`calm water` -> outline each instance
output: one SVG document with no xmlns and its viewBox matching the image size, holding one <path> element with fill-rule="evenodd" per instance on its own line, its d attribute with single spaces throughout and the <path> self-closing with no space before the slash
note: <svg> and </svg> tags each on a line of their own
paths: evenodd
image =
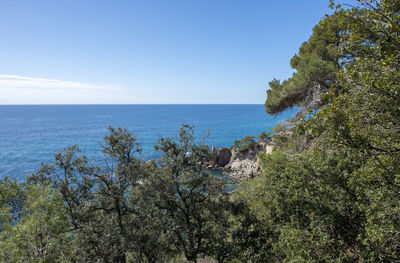
<svg viewBox="0 0 400 263">
<path fill-rule="evenodd" d="M 101 160 L 100 150 L 109 125 L 116 127 L 124 127 L 136 135 L 143 148 L 143 158 L 148 159 L 157 156 L 152 147 L 160 135 L 167 136 L 175 136 L 184 122 L 195 126 L 195 136 L 200 137 L 211 134 L 204 142 L 215 147 L 226 146 L 231 146 L 234 140 L 250 135 L 257 135 L 264 131 L 270 130 L 279 120 L 291 117 L 296 110 L 288 111 L 277 117 L 266 116 L 263 105 L 64 105 L 16 106 L 0 106 L 0 178 L 6 176 L 18 179 L 24 179 L 26 175 L 35 172 L 39 167 L 41 162 L 49 162 L 57 151 L 66 146 L 77 144 L 90 159 Z"/>
</svg>

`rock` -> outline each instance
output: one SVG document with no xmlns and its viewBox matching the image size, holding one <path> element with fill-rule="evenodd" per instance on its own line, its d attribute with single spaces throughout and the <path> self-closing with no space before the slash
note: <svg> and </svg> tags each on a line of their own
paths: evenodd
<svg viewBox="0 0 400 263">
<path fill-rule="evenodd" d="M 271 140 L 264 140 L 257 143 L 253 146 L 245 151 L 241 151 L 237 148 L 232 149 L 232 153 L 231 160 L 229 164 L 224 167 L 229 170 L 231 175 L 241 180 L 249 178 L 253 178 L 258 176 L 260 174 L 261 170 L 258 157 L 258 153 L 262 151 L 268 153 L 272 152 L 273 148 L 271 144 Z"/>
<path fill-rule="evenodd" d="M 219 168 L 223 168 L 230 162 L 232 154 L 230 149 L 226 147 L 222 147 L 217 150 L 217 153 L 214 158 L 211 162 L 208 168 L 218 169 Z"/>
<path fill-rule="evenodd" d="M 207 169 L 223 169 L 225 174 L 228 174 L 240 180 L 256 177 L 260 174 L 261 170 L 258 157 L 258 153 L 261 152 L 271 153 L 273 149 L 270 138 L 257 142 L 247 149 L 240 151 L 238 147 L 231 148 L 223 147 L 218 149 L 216 154 L 214 158 L 211 162 L 207 167 Z"/>
<path fill-rule="evenodd" d="M 230 149 L 226 147 L 223 147 L 218 150 L 218 156 L 217 161 L 216 163 L 218 167 L 223 167 L 229 163 L 231 158 L 232 154 Z"/>
</svg>

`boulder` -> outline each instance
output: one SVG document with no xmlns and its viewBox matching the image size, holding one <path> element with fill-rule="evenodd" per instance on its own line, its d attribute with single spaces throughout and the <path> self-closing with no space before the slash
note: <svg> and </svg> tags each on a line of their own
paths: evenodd
<svg viewBox="0 0 400 263">
<path fill-rule="evenodd" d="M 229 163 L 231 159 L 232 154 L 230 149 L 226 147 L 223 147 L 218 150 L 217 158 L 216 163 L 216 165 L 219 167 L 223 167 Z"/>
<path fill-rule="evenodd" d="M 259 176 L 261 169 L 258 157 L 258 152 L 262 152 L 271 153 L 274 147 L 271 144 L 271 140 L 264 140 L 254 144 L 253 146 L 249 148 L 245 151 L 240 151 L 237 147 L 232 149 L 232 153 L 231 160 L 229 164 L 224 167 L 229 169 L 229 171 L 232 176 L 237 178 L 240 180 L 244 180 L 248 178 L 253 178 Z"/>
<path fill-rule="evenodd" d="M 211 161 L 207 168 L 210 169 L 219 169 L 223 168 L 228 164 L 230 163 L 232 154 L 230 149 L 226 147 L 222 147 L 214 151 L 216 152 L 213 159 Z"/>
</svg>

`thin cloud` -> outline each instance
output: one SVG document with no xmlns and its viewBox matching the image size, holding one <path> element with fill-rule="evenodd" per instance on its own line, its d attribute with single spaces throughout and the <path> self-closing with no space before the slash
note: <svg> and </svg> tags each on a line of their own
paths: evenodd
<svg viewBox="0 0 400 263">
<path fill-rule="evenodd" d="M 31 89 L 29 88 L 38 89 L 54 89 L 58 90 L 62 89 L 85 90 L 112 91 L 116 91 L 121 90 L 121 86 L 110 84 L 98 84 L 81 82 L 69 81 L 53 79 L 39 78 L 29 77 L 14 75 L 0 75 L 0 88 L 20 88 Z"/>
</svg>

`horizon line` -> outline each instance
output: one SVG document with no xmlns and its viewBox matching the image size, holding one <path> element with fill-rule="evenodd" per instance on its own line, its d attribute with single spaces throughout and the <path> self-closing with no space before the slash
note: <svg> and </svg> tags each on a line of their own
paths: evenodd
<svg viewBox="0 0 400 263">
<path fill-rule="evenodd" d="M 1 104 L 0 102 L 0 106 L 59 106 L 74 106 L 74 105 L 78 106 L 103 105 L 111 105 L 115 106 L 120 105 L 263 105 L 265 104 L 257 103 L 105 103 L 107 104 L 101 103 L 90 103 L 86 104 L 76 103 L 78 104 L 72 103 L 51 104 L 21 104 L 16 103 L 14 104 Z"/>
</svg>

